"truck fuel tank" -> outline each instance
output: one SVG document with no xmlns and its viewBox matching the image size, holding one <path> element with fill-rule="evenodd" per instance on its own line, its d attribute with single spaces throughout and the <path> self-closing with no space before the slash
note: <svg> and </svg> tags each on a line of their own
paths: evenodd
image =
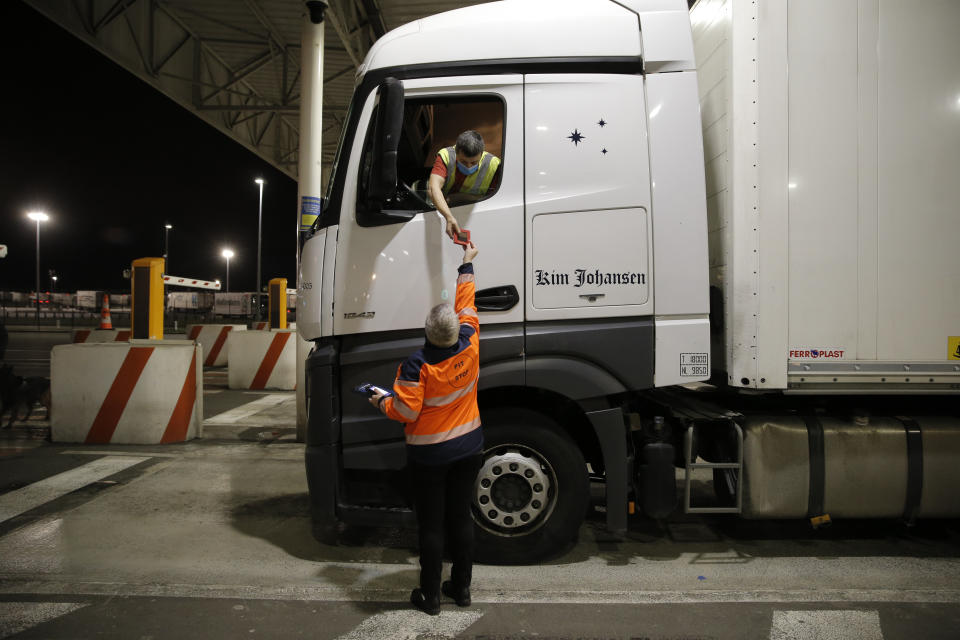
<svg viewBox="0 0 960 640">
<path fill-rule="evenodd" d="M 960 464 L 960 418 L 946 416 L 878 417 L 846 418 L 811 416 L 746 417 L 742 423 L 744 433 L 743 516 L 749 518 L 804 518 L 827 514 L 834 518 L 957 517 L 960 513 Z"/>
</svg>

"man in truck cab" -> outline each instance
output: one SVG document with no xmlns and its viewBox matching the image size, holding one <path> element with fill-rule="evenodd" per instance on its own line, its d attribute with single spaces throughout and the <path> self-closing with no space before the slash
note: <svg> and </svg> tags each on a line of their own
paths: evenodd
<svg viewBox="0 0 960 640">
<path fill-rule="evenodd" d="M 467 130 L 459 135 L 454 146 L 441 149 L 438 153 L 428 183 L 428 191 L 432 201 L 446 221 L 446 233 L 452 238 L 462 230 L 450 211 L 450 204 L 454 202 L 467 202 L 481 199 L 488 193 L 495 192 L 499 186 L 501 159 L 485 151 L 483 138 L 477 131 Z"/>
<path fill-rule="evenodd" d="M 415 495 L 414 499 L 419 533 L 420 559 L 420 586 L 411 592 L 411 604 L 426 613 L 436 616 L 440 611 L 440 591 L 461 606 L 469 606 L 474 546 L 471 494 L 480 467 L 484 443 L 477 401 L 477 388 L 479 361 L 479 320 L 474 298 L 475 286 L 472 261 L 479 252 L 472 242 L 464 248 L 463 262 L 458 271 L 455 305 L 441 304 L 430 310 L 425 323 L 426 343 L 399 366 L 392 393 L 375 392 L 369 401 L 388 417 L 405 424 L 407 460 Z M 444 537 L 448 540 L 452 563 L 451 580 L 441 583 Z"/>
</svg>

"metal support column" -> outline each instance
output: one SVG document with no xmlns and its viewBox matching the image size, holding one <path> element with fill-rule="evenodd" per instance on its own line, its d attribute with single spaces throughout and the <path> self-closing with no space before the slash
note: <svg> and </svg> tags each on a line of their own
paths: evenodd
<svg viewBox="0 0 960 640">
<path fill-rule="evenodd" d="M 296 278 L 298 294 L 300 285 L 299 236 L 304 216 L 315 216 L 320 213 L 319 206 L 321 200 L 322 180 L 321 176 L 324 48 L 324 15 L 329 3 L 321 0 L 306 1 L 307 13 L 304 18 L 301 42 L 301 78 L 298 201 L 297 226 Z M 297 441 L 304 441 L 306 433 L 307 413 L 305 361 L 308 354 L 308 346 L 301 340 L 297 340 Z"/>
</svg>

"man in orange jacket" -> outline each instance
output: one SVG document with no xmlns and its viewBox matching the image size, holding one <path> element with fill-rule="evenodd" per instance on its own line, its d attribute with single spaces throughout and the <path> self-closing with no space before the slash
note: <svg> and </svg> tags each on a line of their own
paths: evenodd
<svg viewBox="0 0 960 640">
<path fill-rule="evenodd" d="M 464 250 L 463 264 L 459 268 L 455 305 L 441 304 L 431 310 L 425 321 L 426 344 L 399 366 L 392 394 L 375 393 L 369 401 L 391 419 L 405 423 L 408 465 L 412 475 L 419 532 L 421 574 L 419 587 L 411 592 L 411 604 L 428 614 L 437 615 L 440 611 L 440 592 L 454 599 L 459 606 L 469 606 L 474 540 L 471 510 L 471 492 L 481 465 L 483 438 L 477 401 L 477 387 L 479 363 L 479 320 L 474 298 L 475 286 L 472 262 L 479 252 L 471 242 Z M 445 533 L 449 543 L 452 559 L 451 580 L 441 583 L 442 561 Z"/>
</svg>

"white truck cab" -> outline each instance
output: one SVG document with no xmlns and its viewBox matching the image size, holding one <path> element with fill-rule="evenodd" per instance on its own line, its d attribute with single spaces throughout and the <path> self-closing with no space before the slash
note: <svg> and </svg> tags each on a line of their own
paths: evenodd
<svg viewBox="0 0 960 640">
<path fill-rule="evenodd" d="M 480 406 L 488 448 L 478 485 L 500 487 L 492 493 L 477 490 L 474 507 L 480 557 L 528 561 L 556 551 L 575 535 L 586 508 L 590 475 L 606 482 L 608 527 L 622 532 L 634 501 L 649 515 L 662 518 L 675 506 L 674 464 L 684 447 L 688 471 L 697 457 L 693 421 L 710 420 L 732 427 L 699 453 L 712 461 L 716 483 L 725 478 L 737 505 L 716 509 L 741 512 L 739 475 L 745 442 L 758 442 L 757 432 L 733 423 L 734 412 L 649 399 L 656 389 L 711 379 L 711 337 L 740 369 L 750 360 L 757 315 L 711 334 L 709 284 L 711 274 L 723 273 L 726 257 L 737 283 L 760 282 L 758 256 L 724 226 L 708 226 L 707 207 L 727 182 L 740 181 L 745 164 L 727 176 L 704 154 L 705 119 L 732 100 L 751 99 L 741 76 L 710 63 L 712 87 L 699 85 L 690 17 L 685 0 L 505 0 L 447 12 L 408 24 L 381 37 L 362 63 L 320 216 L 302 248 L 297 331 L 316 345 L 307 362 L 309 411 L 306 458 L 314 521 L 323 536 L 338 522 L 376 524 L 412 521 L 402 477 L 406 450 L 401 427 L 372 411 L 364 399 L 348 391 L 361 382 L 390 383 L 401 359 L 422 345 L 424 315 L 434 305 L 451 299 L 462 249 L 449 239 L 425 187 L 438 153 L 466 129 L 481 132 L 486 150 L 501 160 L 497 176 L 486 193 L 448 201 L 452 214 L 481 250 L 475 266 L 481 326 Z M 738 62 L 749 33 L 712 27 L 730 23 L 730 10 L 721 6 L 697 51 L 732 46 Z M 729 310 L 779 302 L 738 285 L 722 290 Z M 745 377 L 733 385 L 767 389 L 785 381 L 789 357 L 781 353 L 778 382 Z M 731 140 L 728 156 L 744 156 L 751 139 Z M 751 196 L 740 183 L 733 204 L 740 208 Z M 736 218 L 739 226 L 759 215 L 755 209 Z M 749 7 L 735 9 L 740 24 L 749 18 Z M 520 472 L 500 468 L 506 460 L 518 461 Z"/>
</svg>

